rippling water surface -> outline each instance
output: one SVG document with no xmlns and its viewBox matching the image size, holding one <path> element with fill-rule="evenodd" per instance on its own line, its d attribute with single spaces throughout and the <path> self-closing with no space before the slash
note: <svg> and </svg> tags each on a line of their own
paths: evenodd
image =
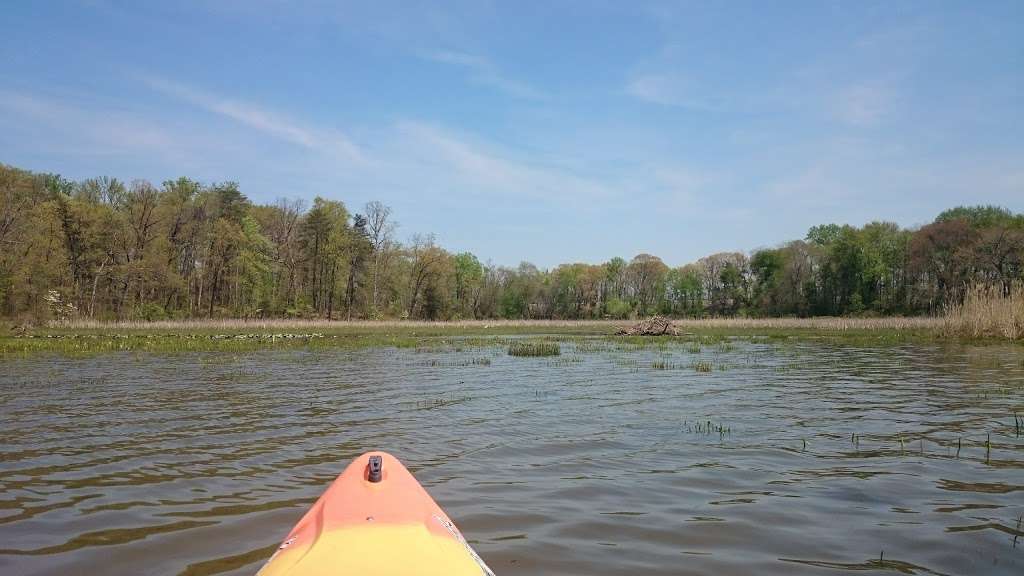
<svg viewBox="0 0 1024 576">
<path fill-rule="evenodd" d="M 638 349 L 597 341 L 565 344 L 559 358 L 512 358 L 502 348 L 273 352 L 238 355 L 108 355 L 82 359 L 37 356 L 0 365 L 0 574 L 252 574 L 349 459 L 368 449 L 387 449 L 406 463 L 500 576 L 535 574 L 829 574 L 847 572 L 926 574 L 1024 574 L 1024 439 L 1014 423 L 1014 409 L 1024 418 L 1024 353 L 1020 347 L 915 346 L 871 348 L 813 342 L 779 343 L 739 341 L 696 349 L 688 344 Z"/>
</svg>

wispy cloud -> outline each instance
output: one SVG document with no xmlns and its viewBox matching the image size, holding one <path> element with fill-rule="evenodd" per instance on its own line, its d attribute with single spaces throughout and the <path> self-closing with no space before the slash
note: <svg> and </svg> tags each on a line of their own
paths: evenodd
<svg viewBox="0 0 1024 576">
<path fill-rule="evenodd" d="M 463 52 L 443 50 L 425 54 L 421 57 L 431 61 L 458 67 L 465 69 L 469 74 L 470 80 L 496 89 L 513 97 L 532 100 L 542 100 L 548 98 L 544 92 L 527 83 L 512 79 L 506 76 L 488 59 Z"/>
<path fill-rule="evenodd" d="M 183 148 L 196 142 L 185 142 L 175 137 L 158 124 L 124 110 L 87 107 L 47 96 L 0 89 L 0 118 L 8 117 L 4 124 L 14 130 L 22 130 L 30 137 L 21 144 L 27 147 L 35 145 L 42 146 L 51 152 L 58 151 L 80 155 L 101 156 L 136 154 L 140 151 L 179 163 L 184 160 Z M 43 133 L 62 133 L 62 138 L 44 138 Z"/>
<path fill-rule="evenodd" d="M 279 139 L 314 151 L 331 153 L 350 160 L 362 162 L 365 158 L 360 148 L 339 131 L 333 130 L 314 129 L 288 117 L 268 110 L 257 105 L 225 97 L 161 77 L 147 75 L 141 77 L 151 88 Z"/>
<path fill-rule="evenodd" d="M 633 77 L 626 85 L 625 92 L 631 96 L 645 102 L 667 106 L 687 108 L 698 110 L 714 110 L 722 107 L 719 99 L 709 98 L 699 89 L 697 83 L 681 74 L 671 73 L 648 73 Z"/>
<path fill-rule="evenodd" d="M 606 186 L 592 179 L 578 175 L 566 168 L 550 164 L 539 164 L 470 137 L 439 126 L 420 122 L 404 122 L 398 125 L 399 140 L 404 143 L 403 161 L 429 165 L 458 180 L 469 190 L 513 197 L 528 196 L 554 201 L 569 200 L 576 202 L 607 196 L 610 192 Z"/>
</svg>

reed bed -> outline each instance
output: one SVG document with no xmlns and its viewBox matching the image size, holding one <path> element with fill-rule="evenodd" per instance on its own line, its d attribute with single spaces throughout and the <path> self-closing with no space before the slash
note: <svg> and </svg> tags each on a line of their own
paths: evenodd
<svg viewBox="0 0 1024 576">
<path fill-rule="evenodd" d="M 978 338 L 1004 338 L 1013 340 L 1024 339 L 1024 285 L 1017 283 L 1006 290 L 1000 285 L 981 285 L 970 288 L 961 303 L 948 306 L 942 319 L 941 332 L 946 336 Z"/>
<path fill-rule="evenodd" d="M 703 373 L 707 373 L 712 372 L 713 366 L 711 362 L 707 361 L 698 361 L 692 364 L 693 369 L 697 372 Z"/>
<path fill-rule="evenodd" d="M 558 342 L 541 342 L 514 342 L 509 346 L 508 355 L 519 357 L 541 357 L 558 356 L 561 352 Z"/>
</svg>

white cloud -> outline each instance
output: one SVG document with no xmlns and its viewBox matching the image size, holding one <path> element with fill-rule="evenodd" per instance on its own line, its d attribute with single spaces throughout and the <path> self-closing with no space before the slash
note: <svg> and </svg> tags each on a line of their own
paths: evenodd
<svg viewBox="0 0 1024 576">
<path fill-rule="evenodd" d="M 0 90 L 0 116 L 9 115 L 6 125 L 11 129 L 20 131 L 28 136 L 22 143 L 23 147 L 36 146 L 46 150 L 78 155 L 103 156 L 137 154 L 141 151 L 172 162 L 183 162 L 188 155 L 185 150 L 191 146 L 198 146 L 198 142 L 185 138 L 178 138 L 158 124 L 122 109 L 89 107 L 39 95 Z"/>
<path fill-rule="evenodd" d="M 402 148 L 397 152 L 398 162 L 415 164 L 439 170 L 437 175 L 443 178 L 455 178 L 465 189 L 511 197 L 522 195 L 554 201 L 562 200 L 581 201 L 608 196 L 611 192 L 605 185 L 588 178 L 579 176 L 563 167 L 536 163 L 516 157 L 511 153 L 435 125 L 418 122 L 404 122 L 398 125 L 398 139 Z"/>
<path fill-rule="evenodd" d="M 540 90 L 526 83 L 509 78 L 501 73 L 495 65 L 485 58 L 457 51 L 438 51 L 425 54 L 421 57 L 431 61 L 463 68 L 469 72 L 469 76 L 472 81 L 492 87 L 513 97 L 531 100 L 542 100 L 547 98 L 546 94 Z"/>
<path fill-rule="evenodd" d="M 163 78 L 148 75 L 141 77 L 151 88 L 279 139 L 319 152 L 326 152 L 335 156 L 358 162 L 365 162 L 364 154 L 359 147 L 337 130 L 314 129 L 282 115 L 270 111 L 256 105 L 224 97 Z"/>
<path fill-rule="evenodd" d="M 848 173 L 831 159 L 816 161 L 794 173 L 786 175 L 770 183 L 765 187 L 768 194 L 784 201 L 788 206 L 802 210 L 814 207 L 840 207 L 856 192 L 849 183 Z"/>
<path fill-rule="evenodd" d="M 819 222 L 836 221 L 860 224 L 875 219 L 891 219 L 906 225 L 915 225 L 928 220 L 942 209 L 961 204 L 997 204 L 1016 209 L 1024 195 L 1024 172 L 1020 168 L 1024 154 L 1021 150 L 943 156 L 919 155 L 915 150 L 888 145 L 884 139 L 830 138 L 788 150 L 785 169 L 778 170 L 775 162 L 767 171 L 775 172 L 774 177 L 764 178 L 758 195 L 766 205 L 785 206 L 789 209 L 778 213 L 781 218 L 803 218 Z"/>
</svg>

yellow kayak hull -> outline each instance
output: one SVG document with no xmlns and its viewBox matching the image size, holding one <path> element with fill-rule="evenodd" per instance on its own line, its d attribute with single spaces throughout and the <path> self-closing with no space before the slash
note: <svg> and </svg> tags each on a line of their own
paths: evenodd
<svg viewBox="0 0 1024 576">
<path fill-rule="evenodd" d="M 364 576 L 493 576 L 492 572 L 466 542 L 454 524 L 412 475 L 395 457 L 383 452 L 370 452 L 355 459 L 332 484 L 292 530 L 276 552 L 259 572 L 257 576 L 334 576 L 350 574 Z"/>
</svg>

